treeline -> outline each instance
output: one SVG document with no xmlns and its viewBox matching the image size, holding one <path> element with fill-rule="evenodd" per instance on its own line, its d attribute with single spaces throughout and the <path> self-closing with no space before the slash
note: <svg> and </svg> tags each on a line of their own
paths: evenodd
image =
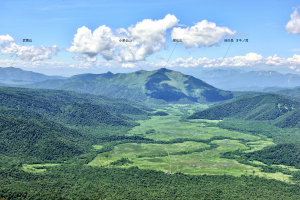
<svg viewBox="0 0 300 200">
<path fill-rule="evenodd" d="M 281 143 L 294 143 L 300 140 L 300 129 L 296 128 L 280 128 L 273 125 L 268 121 L 247 120 L 243 120 L 234 118 L 227 118 L 214 125 L 221 128 L 236 131 L 247 133 L 265 138 L 272 138 L 274 142 L 278 144 Z"/>
<path fill-rule="evenodd" d="M 281 173 L 289 175 L 293 175 L 293 173 L 291 170 L 277 166 L 269 166 L 253 163 L 253 159 L 248 159 L 247 155 L 240 150 L 234 150 L 236 151 L 223 153 L 220 157 L 221 158 L 232 159 L 237 161 L 242 164 L 249 165 L 255 167 L 260 168 L 262 172 L 271 173 L 281 172 Z"/>
<path fill-rule="evenodd" d="M 163 172 L 150 170 L 141 170 L 136 167 L 131 167 L 127 169 L 115 168 L 93 167 L 78 165 L 61 165 L 63 166 L 47 167 L 47 171 L 43 174 L 35 174 L 29 173 L 15 169 L 5 170 L 0 170 L 0 197 L 7 199 L 88 199 L 297 199 L 300 195 L 300 189 L 299 185 L 292 185 L 279 181 L 270 179 L 260 178 L 256 176 L 246 176 L 236 177 L 227 175 L 213 176 L 209 175 L 197 176 L 181 174 L 179 175 L 167 175 Z"/>
<path fill-rule="evenodd" d="M 229 159 L 233 159 L 237 161 L 242 164 L 248 165 L 259 168 L 263 172 L 269 173 L 273 173 L 280 172 L 287 175 L 293 175 L 290 179 L 298 183 L 300 182 L 300 171 L 293 171 L 283 167 L 273 165 L 281 165 L 294 166 L 299 169 L 300 168 L 299 161 L 294 158 L 299 156 L 298 149 L 298 145 L 295 150 L 295 145 L 291 144 L 280 144 L 272 147 L 267 147 L 261 150 L 247 153 L 245 153 L 239 149 L 232 152 L 225 152 L 219 157 Z M 256 160 L 262 162 L 267 165 L 253 163 Z"/>
<path fill-rule="evenodd" d="M 298 143 L 288 143 L 286 144 L 279 144 L 274 146 L 266 147 L 264 149 L 245 154 L 245 155 L 248 159 L 261 161 L 262 162 L 268 165 L 279 165 L 294 166 L 299 169 L 300 169 L 300 144 Z"/>
</svg>

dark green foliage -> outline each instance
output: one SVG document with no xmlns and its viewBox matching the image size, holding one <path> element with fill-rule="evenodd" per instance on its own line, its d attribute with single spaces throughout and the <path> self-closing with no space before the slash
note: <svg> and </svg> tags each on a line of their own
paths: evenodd
<svg viewBox="0 0 300 200">
<path fill-rule="evenodd" d="M 71 103 L 64 107 L 61 121 L 67 124 L 76 125 L 81 124 L 79 125 L 88 126 L 95 126 L 100 125 L 103 123 L 108 125 L 123 126 L 128 126 L 132 125 L 128 122 L 114 115 L 108 111 L 103 107 L 86 103 Z"/>
<path fill-rule="evenodd" d="M 294 87 L 296 88 L 289 89 L 285 89 L 275 92 L 278 94 L 294 98 L 299 99 L 300 99 L 300 87 Z"/>
<path fill-rule="evenodd" d="M 111 103 L 106 104 L 109 99 L 101 101 L 101 96 L 97 100 L 97 96 L 89 100 L 83 97 L 85 95 L 71 93 L 64 91 L 44 91 L 15 88 L 1 88 L 0 93 L 0 106 L 37 113 L 40 115 L 56 122 L 70 125 L 91 126 L 99 126 L 103 124 L 118 126 L 132 126 L 138 123 L 131 122 L 130 118 L 125 119 L 125 117 L 119 118 L 114 113 L 118 112 L 119 115 L 123 113 L 127 114 L 146 115 L 146 112 L 138 108 L 121 102 L 115 106 Z M 73 102 L 77 100 L 81 103 Z M 106 99 L 103 96 L 102 99 Z"/>
<path fill-rule="evenodd" d="M 22 118 L 18 118 L 14 116 L 0 114 L 0 154 L 8 156 L 12 156 L 21 158 L 24 160 L 30 160 L 45 161 L 66 159 L 85 152 L 89 149 L 81 142 L 84 140 L 84 136 L 77 131 L 69 129 L 59 124 L 43 120 L 28 119 Z"/>
<path fill-rule="evenodd" d="M 249 161 L 253 161 L 253 159 L 249 158 L 247 153 L 243 153 L 243 152 L 239 150 L 236 150 L 232 152 L 228 152 L 224 153 L 220 156 L 221 158 L 234 159 L 238 162 L 242 164 L 249 165 L 255 167 L 261 168 L 262 173 L 263 172 L 270 173 L 282 172 L 281 173 L 289 175 L 293 175 L 295 173 L 288 169 L 277 166 L 272 166 L 268 165 L 268 166 L 257 164 Z"/>
<path fill-rule="evenodd" d="M 186 98 L 194 102 L 198 101 L 197 100 L 197 98 L 189 97 L 183 93 L 178 91 L 177 88 L 176 88 L 165 83 L 163 83 L 157 85 L 157 88 L 153 89 L 153 90 L 149 95 L 151 98 L 160 99 L 164 100 L 168 102 L 176 102 L 183 98 Z"/>
<path fill-rule="evenodd" d="M 172 80 L 167 76 L 166 77 L 165 72 L 168 72 L 172 70 L 168 70 L 164 68 L 163 68 L 159 70 L 157 70 L 157 72 L 149 76 L 147 82 L 145 84 L 146 89 L 151 91 L 155 90 L 159 87 L 160 87 L 159 83 L 163 81 L 168 81 Z"/>
<path fill-rule="evenodd" d="M 197 101 L 197 98 L 190 97 L 186 95 L 179 90 L 177 88 L 165 83 L 160 83 L 163 81 L 170 81 L 171 79 L 166 75 L 164 74 L 167 72 L 171 72 L 171 70 L 168 70 L 164 68 L 162 68 L 155 73 L 149 76 L 147 81 L 145 85 L 146 89 L 150 92 L 147 95 L 151 97 L 151 98 L 160 99 L 164 100 L 168 102 L 174 102 L 178 101 L 183 98 L 186 98 L 192 101 Z"/>
<path fill-rule="evenodd" d="M 150 129 L 148 130 L 147 130 L 145 134 L 155 133 L 155 129 Z"/>
<path fill-rule="evenodd" d="M 201 93 L 201 94 L 204 98 L 205 97 L 207 102 L 224 101 L 230 99 L 234 98 L 233 97 L 233 94 L 226 94 L 225 96 L 220 93 L 220 91 L 216 90 L 206 90 Z"/>
<path fill-rule="evenodd" d="M 167 175 L 162 172 L 150 170 L 140 170 L 134 166 L 128 169 L 113 168 L 93 167 L 74 165 L 67 166 L 47 167 L 47 172 L 43 174 L 31 174 L 14 169 L 0 170 L 0 197 L 7 199 L 87 199 L 298 199 L 300 192 L 300 187 L 275 180 L 261 178 L 254 176 L 246 176 L 236 177 L 227 175 L 217 176 L 210 176 L 206 175 L 200 176 L 187 175 L 183 174 L 177 175 Z"/>
<path fill-rule="evenodd" d="M 245 155 L 248 159 L 257 160 L 269 165 L 280 165 L 295 166 L 300 167 L 300 147 L 299 143 L 288 143 L 286 144 L 279 144 L 275 146 L 265 147 L 264 149 L 245 154 Z"/>
<path fill-rule="evenodd" d="M 127 158 L 121 158 L 121 159 L 110 163 L 110 165 L 120 166 L 128 164 L 132 164 L 134 163 Z"/>
<path fill-rule="evenodd" d="M 158 111 L 150 115 L 157 116 L 165 116 L 169 115 L 169 114 L 163 111 Z"/>
<path fill-rule="evenodd" d="M 189 117 L 189 119 L 205 119 L 218 120 L 231 117 L 234 118 L 248 120 L 268 120 L 276 126 L 283 128 L 288 127 L 300 127 L 299 119 L 300 115 L 300 102 L 286 98 L 282 96 L 273 94 L 263 94 L 261 95 L 252 95 L 243 97 L 233 101 L 212 107 L 203 111 L 198 112 Z"/>
<path fill-rule="evenodd" d="M 0 93 L 9 93 L 12 95 L 17 94 L 25 96 L 33 97 L 38 99 L 47 100 L 58 102 L 71 103 L 77 102 L 78 103 L 90 103 L 94 105 L 104 106 L 107 109 L 112 112 L 117 113 L 130 114 L 134 114 L 138 115 L 145 114 L 145 110 L 149 111 L 153 110 L 143 104 L 139 102 L 130 100 L 123 98 L 117 98 L 109 96 L 102 95 L 98 95 L 83 93 L 71 92 L 73 91 L 53 90 L 41 89 L 37 90 L 35 89 L 15 88 L 4 87 L 0 89 Z"/>
<path fill-rule="evenodd" d="M 37 90 L 17 88 L 0 88 L 0 159 L 8 160 L 9 157 L 17 166 L 22 161 L 27 163 L 64 162 L 70 163 L 74 162 L 89 163 L 99 152 L 112 150 L 114 141 L 124 142 L 139 141 L 145 139 L 140 137 L 122 137 L 129 129 L 138 124 L 126 115 L 135 116 L 135 115 L 147 117 L 147 112 L 141 109 L 148 108 L 140 103 L 117 98 L 63 91 L 41 90 Z M 100 150 L 94 150 L 91 146 L 102 142 L 108 142 L 104 149 Z M 79 157 L 79 161 L 75 160 Z M 138 107 L 132 106 L 137 105 Z"/>
<path fill-rule="evenodd" d="M 234 118 L 227 118 L 215 125 L 219 127 L 230 130 L 235 130 L 241 132 L 249 133 L 255 135 L 257 135 L 263 138 L 272 138 L 274 142 L 278 144 L 281 143 L 294 143 L 300 141 L 300 130 L 297 128 L 280 128 L 273 125 L 272 125 L 270 121 L 247 120 L 242 120 Z"/>
<path fill-rule="evenodd" d="M 211 85 L 210 85 L 203 81 L 192 76 L 184 76 L 189 79 L 183 83 L 186 84 L 187 84 L 186 89 L 190 90 L 199 88 L 203 87 L 209 89 L 217 89 L 215 88 Z"/>
</svg>

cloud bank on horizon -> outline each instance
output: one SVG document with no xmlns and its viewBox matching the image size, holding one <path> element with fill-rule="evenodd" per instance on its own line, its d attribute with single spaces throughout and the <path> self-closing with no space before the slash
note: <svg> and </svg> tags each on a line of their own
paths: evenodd
<svg viewBox="0 0 300 200">
<path fill-rule="evenodd" d="M 279 57 L 275 54 L 274 56 L 264 57 L 262 55 L 254 53 L 249 53 L 244 56 L 238 56 L 225 58 L 209 59 L 205 57 L 204 58 L 194 59 L 191 57 L 187 59 L 177 58 L 176 60 L 166 63 L 168 62 L 163 61 L 159 63 L 155 63 L 147 62 L 143 63 L 142 67 L 151 67 L 155 68 L 170 67 L 168 68 L 179 67 L 187 68 L 194 67 L 210 68 L 223 67 L 275 67 L 286 67 L 290 69 L 295 71 L 300 72 L 300 55 L 295 54 L 292 58 L 285 58 Z M 133 63 L 121 63 L 117 61 L 113 60 L 106 61 L 104 60 L 99 60 L 92 62 L 81 61 L 77 64 L 72 64 L 64 62 L 54 62 L 56 61 L 48 62 L 45 61 L 41 62 L 34 62 L 18 60 L 19 61 L 15 61 L 14 66 L 19 67 L 37 68 L 41 66 L 45 68 L 76 68 L 80 69 L 95 68 L 138 68 L 140 65 Z M 13 61 L 11 60 L 0 60 L 0 66 L 9 67 Z"/>
</svg>

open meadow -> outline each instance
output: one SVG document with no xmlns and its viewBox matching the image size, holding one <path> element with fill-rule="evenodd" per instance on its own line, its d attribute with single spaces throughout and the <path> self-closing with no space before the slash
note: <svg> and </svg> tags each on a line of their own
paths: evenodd
<svg viewBox="0 0 300 200">
<path fill-rule="evenodd" d="M 269 145 L 274 145 L 271 139 L 264 139 L 260 137 L 236 131 L 232 131 L 214 126 L 212 126 L 220 120 L 212 120 L 198 119 L 188 120 L 181 118 L 186 114 L 192 114 L 194 110 L 205 109 L 206 105 L 171 105 L 163 109 L 158 109 L 155 111 L 162 111 L 170 114 L 166 116 L 151 116 L 151 119 L 138 121 L 141 125 L 133 128 L 126 136 L 140 136 L 154 140 L 154 143 L 126 143 L 115 146 L 114 150 L 100 154 L 91 162 L 87 165 L 94 166 L 99 166 L 127 168 L 132 166 L 136 166 L 142 169 L 148 169 L 174 173 L 182 173 L 196 175 L 206 174 L 215 175 L 222 175 L 224 174 L 237 176 L 246 175 L 256 175 L 267 178 L 290 182 L 289 177 L 292 176 L 280 172 L 272 173 L 268 173 L 264 172 L 258 167 L 242 164 L 232 159 L 220 158 L 221 153 L 230 152 L 240 149 L 245 152 L 251 152 L 259 150 Z M 99 149 L 101 145 L 93 147 Z M 124 162 L 118 162 L 125 158 Z M 258 165 L 265 165 L 262 162 Z M 254 161 L 257 165 L 259 161 Z"/>
</svg>

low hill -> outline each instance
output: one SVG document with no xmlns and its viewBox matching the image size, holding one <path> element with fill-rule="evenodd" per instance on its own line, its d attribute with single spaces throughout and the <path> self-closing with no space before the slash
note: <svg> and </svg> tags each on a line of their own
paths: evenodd
<svg viewBox="0 0 300 200">
<path fill-rule="evenodd" d="M 247 120 L 269 120 L 273 125 L 284 128 L 285 127 L 300 127 L 300 102 L 284 97 L 280 95 L 272 94 L 261 94 L 259 95 L 251 95 L 240 97 L 230 102 L 215 106 L 199 112 L 195 113 L 188 118 L 191 119 L 205 119 L 218 120 L 226 118 L 235 118 Z"/>
<path fill-rule="evenodd" d="M 294 87 L 296 88 L 287 89 L 283 89 L 276 92 L 276 94 L 280 94 L 281 95 L 290 97 L 300 99 L 300 87 Z"/>
<path fill-rule="evenodd" d="M 9 67 L 5 68 L 1 68 L 0 66 L 0 82 L 5 83 L 3 84 L 17 85 L 26 84 L 30 83 L 43 81 L 53 79 L 65 79 L 65 77 L 57 76 L 48 76 L 43 74 L 30 71 L 26 71 L 19 68 Z"/>
<path fill-rule="evenodd" d="M 75 75 L 70 77 L 66 79 L 55 79 L 47 80 L 35 83 L 23 85 L 21 86 L 23 87 L 35 89 L 41 88 L 42 89 L 56 89 L 65 84 L 82 80 L 91 79 L 99 77 L 109 77 L 113 75 L 113 73 L 109 72 L 101 74 L 91 74 L 91 73 Z"/>
<path fill-rule="evenodd" d="M 220 90 L 210 85 L 199 79 L 174 71 L 163 68 L 158 70 L 150 71 L 141 70 L 133 73 L 121 73 L 117 74 L 107 73 L 100 76 L 94 77 L 90 75 L 78 75 L 70 78 L 59 83 L 52 80 L 50 81 L 40 83 L 34 85 L 39 85 L 39 88 L 44 88 L 49 86 L 49 83 L 53 81 L 50 88 L 53 89 L 53 88 L 87 93 L 108 95 L 120 98 L 127 98 L 133 100 L 149 102 L 175 102 L 179 103 L 192 102 L 202 102 L 202 103 L 223 101 L 230 99 L 234 96 L 231 92 Z M 28 85 L 28 87 L 36 87 L 33 85 Z M 79 76 L 80 80 L 77 79 Z"/>
</svg>

